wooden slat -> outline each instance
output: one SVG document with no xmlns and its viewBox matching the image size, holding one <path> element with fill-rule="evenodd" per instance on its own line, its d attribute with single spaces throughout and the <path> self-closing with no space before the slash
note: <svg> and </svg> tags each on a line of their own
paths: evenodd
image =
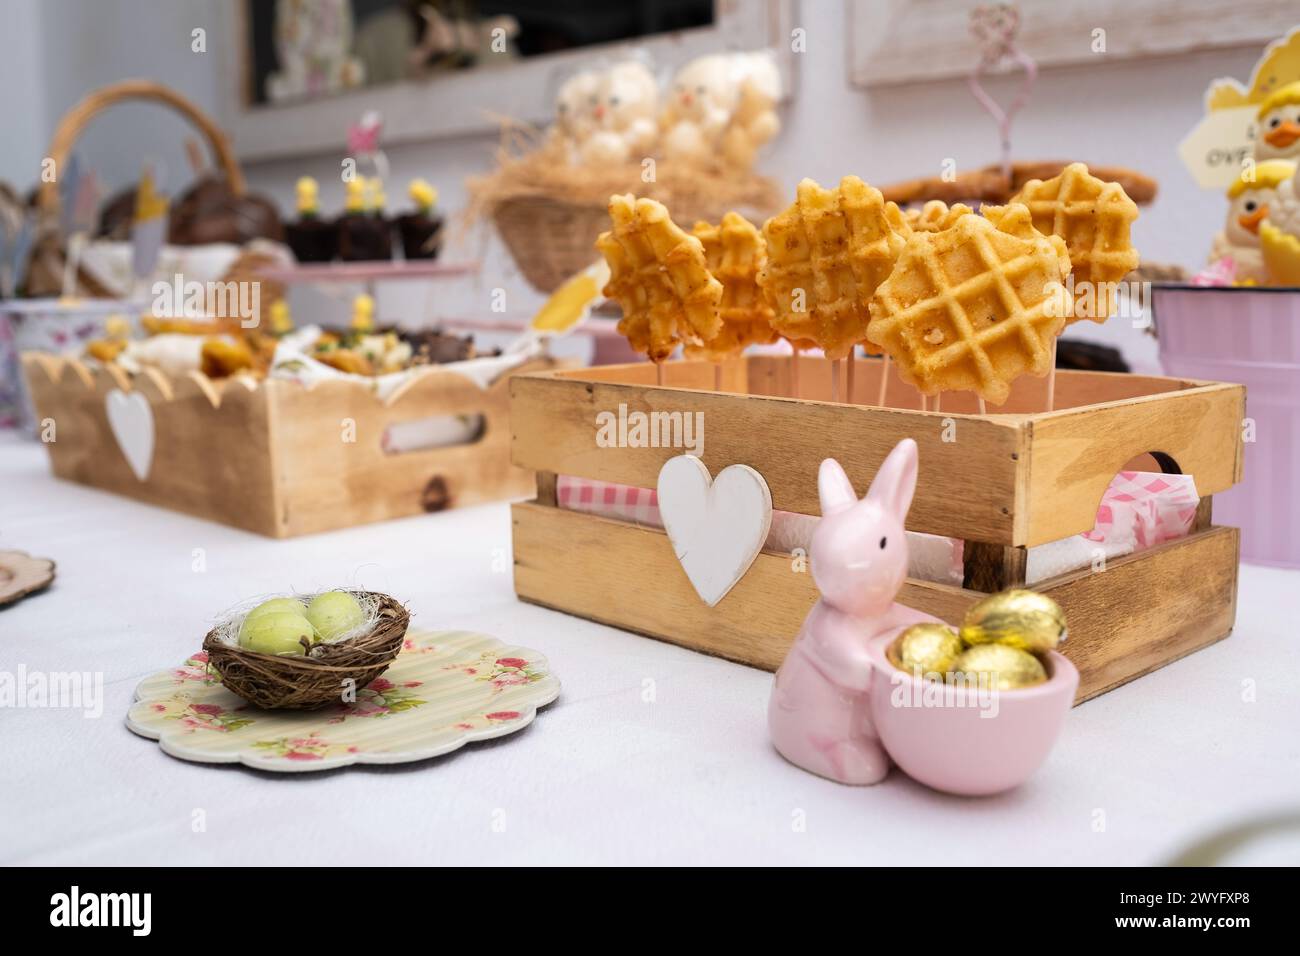
<svg viewBox="0 0 1300 956">
<path fill-rule="evenodd" d="M 817 514 L 815 471 L 822 457 L 838 457 L 862 494 L 886 453 L 904 436 L 916 439 L 920 447 L 920 477 L 908 528 L 1000 546 L 1029 547 L 1092 529 L 1098 502 L 1115 473 L 1146 452 L 1158 452 L 1194 478 L 1201 494 L 1218 493 L 1240 480 L 1243 387 L 1172 378 L 1071 371 L 1058 372 L 1057 411 L 1045 413 L 1045 382 L 1022 376 L 1007 404 L 989 415 L 976 415 L 974 396 L 946 392 L 941 412 L 923 412 L 909 405 L 920 397 L 891 373 L 886 408 L 830 403 L 830 364 L 818 357 L 800 358 L 799 399 L 788 397 L 791 381 L 789 357 L 749 356 L 744 363 L 747 394 L 720 394 L 712 390 L 712 365 L 700 362 L 666 362 L 666 387 L 656 387 L 651 363 L 568 371 L 514 380 L 512 399 L 518 406 L 512 455 L 519 466 L 653 488 L 661 464 L 684 448 L 601 448 L 596 445 L 597 415 L 624 407 L 631 413 L 704 413 L 704 460 L 712 472 L 733 463 L 748 463 L 766 477 L 777 509 Z M 870 358 L 858 362 L 858 399 L 875 395 L 883 364 Z"/>
<path fill-rule="evenodd" d="M 522 599 L 772 671 L 779 665 L 818 595 L 810 574 L 787 555 L 762 552 L 740 582 L 712 609 L 702 602 L 686 578 L 665 535 L 659 530 L 529 502 L 512 505 L 516 591 Z M 904 587 L 901 599 L 955 622 L 979 594 L 941 585 L 909 581 Z"/>
<path fill-rule="evenodd" d="M 916 439 L 920 453 L 920 479 L 907 524 L 911 530 L 1010 544 L 1016 535 L 1013 512 L 1017 482 L 1023 481 L 1021 431 L 1014 416 L 983 419 L 780 398 L 578 380 L 566 376 L 520 376 L 511 380 L 513 460 L 519 467 L 654 488 L 663 462 L 690 449 L 599 447 L 596 442 L 599 412 L 618 414 L 621 404 L 631 413 L 703 414 L 703 461 L 712 473 L 737 462 L 754 466 L 767 480 L 776 509 L 818 515 L 816 476 L 822 458 L 836 457 L 862 495 L 889 451 L 905 436 Z M 642 375 L 654 375 L 638 366 L 627 366 Z M 708 363 L 693 363 L 710 374 Z"/>
<path fill-rule="evenodd" d="M 1107 563 L 1105 571 L 1080 570 L 1034 585 L 1062 605 L 1071 631 L 1063 650 L 1081 672 L 1079 701 L 1094 697 L 1230 635 L 1235 621 L 1240 535 L 1236 528 L 1218 527 Z"/>
<path fill-rule="evenodd" d="M 1196 531 L 1206 530 L 1213 525 L 1213 497 L 1208 495 L 1199 499 L 1191 530 Z"/>
<path fill-rule="evenodd" d="M 964 587 L 972 590 L 989 593 L 1024 584 L 1027 570 L 1027 548 L 986 544 L 982 542 L 968 541 L 964 543 L 963 553 Z"/>
<path fill-rule="evenodd" d="M 269 381 L 275 436 L 277 483 L 283 494 L 277 528 L 278 536 L 298 535 L 488 501 L 528 496 L 535 488 L 532 472 L 511 465 L 508 378 L 503 376 L 485 391 L 455 371 L 441 370 L 415 377 L 399 392 L 383 403 L 353 381 L 327 380 L 308 390 L 292 382 Z M 381 449 L 382 434 L 391 425 L 433 417 L 483 414 L 486 427 L 480 440 L 466 444 L 390 454 Z M 355 422 L 355 442 L 342 440 L 343 421 Z M 531 363 L 520 370 L 547 368 L 549 363 Z"/>
<path fill-rule="evenodd" d="M 735 588 L 713 609 L 696 596 L 662 531 L 532 503 L 513 505 L 515 588 L 521 599 L 772 671 L 779 665 L 818 595 L 809 573 L 799 570 L 789 556 L 763 552 Z M 1216 528 L 1110 562 L 1104 572 L 1077 571 L 1034 585 L 1062 604 L 1071 630 L 1063 650 L 1081 671 L 1078 701 L 1086 700 L 1228 635 L 1234 622 L 1239 533 L 1234 528 Z M 898 599 L 956 625 L 968 606 L 985 595 L 972 590 L 908 580 Z"/>
<path fill-rule="evenodd" d="M 1199 495 L 1211 495 L 1228 489 L 1241 479 L 1241 423 L 1245 413 L 1245 388 L 1239 385 L 1211 384 L 1165 394 L 1142 397 L 1033 417 L 1029 439 L 1030 463 L 1026 496 L 1020 505 L 1027 519 L 1026 545 L 1032 546 L 1062 538 L 1092 528 L 1098 503 L 1113 477 L 1129 460 L 1147 451 L 1170 457 L 1181 473 L 1193 475 Z"/>
<path fill-rule="evenodd" d="M 539 504 L 553 506 L 557 505 L 558 476 L 552 472 L 536 472 L 536 495 L 535 499 Z"/>
</svg>

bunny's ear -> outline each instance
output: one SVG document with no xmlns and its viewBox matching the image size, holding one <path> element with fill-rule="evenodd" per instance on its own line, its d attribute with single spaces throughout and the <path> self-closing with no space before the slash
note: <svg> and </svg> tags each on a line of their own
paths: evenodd
<svg viewBox="0 0 1300 956">
<path fill-rule="evenodd" d="M 886 458 L 874 479 L 866 498 L 878 502 L 894 514 L 901 523 L 906 518 L 914 493 L 918 469 L 918 452 L 915 440 L 908 438 L 899 442 Z M 823 492 L 823 511 L 825 501 Z"/>
<path fill-rule="evenodd" d="M 822 462 L 819 471 L 819 495 L 822 515 L 826 516 L 843 511 L 857 503 L 858 499 L 855 491 L 842 468 L 835 459 L 829 458 Z"/>
</svg>

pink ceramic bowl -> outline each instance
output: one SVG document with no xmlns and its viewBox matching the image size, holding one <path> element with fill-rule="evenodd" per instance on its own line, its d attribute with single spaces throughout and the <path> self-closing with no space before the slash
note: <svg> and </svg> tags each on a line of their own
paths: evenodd
<svg viewBox="0 0 1300 956">
<path fill-rule="evenodd" d="M 889 755 L 907 775 L 935 789 L 961 795 L 986 795 L 1008 790 L 1024 782 L 1044 762 L 1059 734 L 1066 714 L 1071 708 L 1079 681 L 1077 669 L 1062 655 L 1051 651 L 1044 662 L 1050 678 L 1045 683 L 1025 689 L 1000 692 L 932 684 L 893 667 L 885 655 L 896 634 L 888 634 L 874 640 L 867 646 L 873 667 L 870 706 L 877 734 Z"/>
</svg>

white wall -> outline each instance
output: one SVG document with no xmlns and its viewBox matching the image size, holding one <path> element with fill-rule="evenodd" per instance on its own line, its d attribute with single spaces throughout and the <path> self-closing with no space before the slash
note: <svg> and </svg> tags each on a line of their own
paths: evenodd
<svg viewBox="0 0 1300 956">
<path fill-rule="evenodd" d="M 3 9 L 5 33 L 0 38 L 0 115 L 4 121 L 4 131 L 0 138 L 0 179 L 24 189 L 39 176 L 39 166 L 49 134 L 47 123 L 48 111 L 45 96 L 43 51 L 39 41 L 43 34 L 38 0 L 8 0 Z"/>
<path fill-rule="evenodd" d="M 1095 66 L 1043 70 L 1032 102 L 1018 115 L 1013 135 L 1017 155 L 1033 159 L 1060 158 L 1130 166 L 1157 178 L 1162 188 L 1156 204 L 1144 210 L 1135 234 L 1147 260 L 1199 265 L 1226 209 L 1220 196 L 1200 191 L 1178 161 L 1175 146 L 1201 116 L 1203 91 L 1212 77 L 1249 75 L 1257 50 L 1230 50 L 1139 62 L 1099 60 Z M 807 52 L 800 57 L 800 91 L 785 113 L 785 132 L 761 162 L 762 168 L 790 190 L 803 175 L 828 183 L 849 172 L 878 183 L 938 173 L 947 156 L 967 169 L 996 159 L 997 132 L 960 80 L 861 91 L 848 85 L 843 7 L 837 0 L 803 0 L 800 22 L 807 32 Z M 40 6 L 40 43 L 14 29 L 0 44 L 0 54 L 16 53 L 40 61 L 30 67 L 45 78 L 20 105 L 19 134 L 3 147 L 0 174 L 25 182 L 11 170 L 40 153 L 28 139 L 37 127 L 48 129 L 67 107 L 94 85 L 134 75 L 152 76 L 171 84 L 214 113 L 222 109 L 222 83 L 230 83 L 211 44 L 226 41 L 233 4 L 223 0 L 48 0 Z M 115 186 L 135 179 L 143 155 L 161 155 L 172 169 L 181 165 L 180 129 L 143 110 L 123 110 L 93 128 L 84 145 L 85 154 Z M 442 191 L 444 209 L 460 210 L 464 203 L 463 177 L 487 168 L 496 142 L 492 135 L 391 148 L 390 205 L 401 205 L 405 181 L 418 174 L 432 179 Z M 424 292 L 381 298 L 381 312 L 409 317 L 485 313 L 491 288 L 505 287 L 511 310 L 527 311 L 538 300 L 492 239 L 483 276 Z M 325 205 L 341 203 L 338 155 L 262 163 L 245 168 L 252 187 L 268 192 L 289 210 L 295 177 L 310 173 L 321 180 Z M 1081 333 L 1121 340 L 1138 361 L 1150 361 L 1150 340 L 1115 319 L 1099 332 L 1087 322 L 1073 328 Z M 210 52 L 204 57 L 190 53 L 189 36 L 195 25 L 209 28 Z M 999 99 L 1012 95 L 1015 80 L 999 79 L 987 84 Z M 477 255 L 481 238 L 472 236 L 456 254 Z M 31 29 L 31 0 L 5 0 L 25 11 Z M 5 73 L 24 72 L 0 55 Z M 340 140 L 353 116 L 339 116 Z M 1112 33 L 1125 25 L 1106 24 Z"/>
</svg>

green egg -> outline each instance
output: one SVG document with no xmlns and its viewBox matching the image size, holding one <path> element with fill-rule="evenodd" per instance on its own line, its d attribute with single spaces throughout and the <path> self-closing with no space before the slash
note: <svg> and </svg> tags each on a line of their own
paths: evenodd
<svg viewBox="0 0 1300 956">
<path fill-rule="evenodd" d="M 246 621 L 266 614 L 287 612 L 306 617 L 306 606 L 300 601 L 294 598 L 282 597 L 267 600 L 253 608 L 246 616 Z"/>
<path fill-rule="evenodd" d="M 314 643 L 317 638 L 313 627 L 304 616 L 291 612 L 273 611 L 254 618 L 247 618 L 240 628 L 239 645 L 243 648 L 255 652 L 283 656 L 303 656 L 307 651 L 302 642 L 304 638 L 310 643 Z"/>
<path fill-rule="evenodd" d="M 356 628 L 365 620 L 365 615 L 358 601 L 351 594 L 341 591 L 331 591 L 319 595 L 310 602 L 306 614 L 307 619 L 316 629 L 322 640 L 332 640 Z"/>
</svg>

